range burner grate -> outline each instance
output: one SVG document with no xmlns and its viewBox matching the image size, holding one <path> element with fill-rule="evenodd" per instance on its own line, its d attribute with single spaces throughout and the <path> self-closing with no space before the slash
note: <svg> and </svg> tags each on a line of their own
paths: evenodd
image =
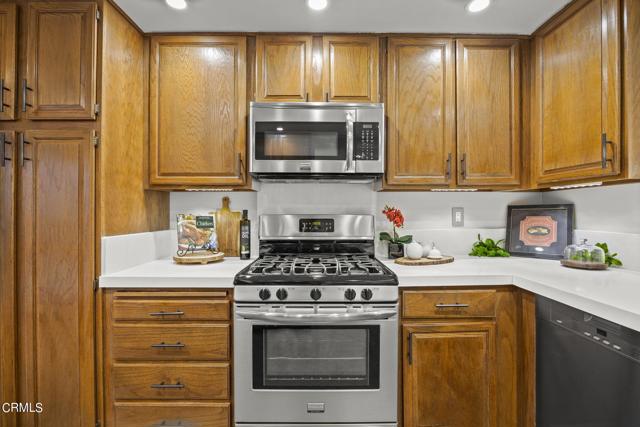
<svg viewBox="0 0 640 427">
<path fill-rule="evenodd" d="M 384 271 L 378 262 L 367 255 L 349 255 L 327 256 L 320 255 L 316 256 L 310 255 L 301 255 L 297 256 L 291 255 L 266 255 L 254 263 L 249 270 L 249 274 L 254 275 L 292 275 L 333 276 L 337 275 L 341 276 L 362 275 L 383 275 Z"/>
</svg>

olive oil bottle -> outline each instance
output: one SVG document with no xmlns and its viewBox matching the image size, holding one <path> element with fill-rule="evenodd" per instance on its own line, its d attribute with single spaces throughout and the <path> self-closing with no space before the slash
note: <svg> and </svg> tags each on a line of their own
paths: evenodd
<svg viewBox="0 0 640 427">
<path fill-rule="evenodd" d="M 251 255 L 250 251 L 251 243 L 251 226 L 250 221 L 248 218 L 248 210 L 243 210 L 242 214 L 242 218 L 240 222 L 240 259 L 246 260 L 250 259 Z"/>
</svg>

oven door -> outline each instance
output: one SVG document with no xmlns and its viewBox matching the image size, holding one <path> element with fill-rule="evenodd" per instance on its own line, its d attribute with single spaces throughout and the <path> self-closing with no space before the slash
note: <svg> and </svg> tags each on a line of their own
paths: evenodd
<svg viewBox="0 0 640 427">
<path fill-rule="evenodd" d="M 370 307 L 324 306 L 296 306 L 276 307 L 237 304 L 235 316 L 234 375 L 235 417 L 238 424 L 362 423 L 369 424 L 396 423 L 397 417 L 397 305 L 378 305 Z"/>
<path fill-rule="evenodd" d="M 252 107 L 250 125 L 250 173 L 257 174 L 285 173 L 290 174 L 336 174 L 355 173 L 355 165 L 353 161 L 353 125 L 356 113 L 354 109 L 330 108 L 273 108 L 263 107 Z"/>
</svg>

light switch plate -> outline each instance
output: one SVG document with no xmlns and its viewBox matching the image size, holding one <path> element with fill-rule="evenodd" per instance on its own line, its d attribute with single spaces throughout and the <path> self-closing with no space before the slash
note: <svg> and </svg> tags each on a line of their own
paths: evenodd
<svg viewBox="0 0 640 427">
<path fill-rule="evenodd" d="M 452 210 L 452 226 L 455 227 L 463 227 L 464 225 L 464 208 L 462 207 L 453 207 Z"/>
</svg>

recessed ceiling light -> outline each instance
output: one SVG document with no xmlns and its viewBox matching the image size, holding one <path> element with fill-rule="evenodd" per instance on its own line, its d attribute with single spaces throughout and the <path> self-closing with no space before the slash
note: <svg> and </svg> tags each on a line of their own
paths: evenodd
<svg viewBox="0 0 640 427">
<path fill-rule="evenodd" d="M 307 3 L 308 7 L 314 10 L 322 10 L 326 8 L 328 4 L 328 0 L 307 0 Z"/>
<path fill-rule="evenodd" d="M 472 13 L 476 13 L 482 11 L 487 8 L 490 4 L 492 0 L 472 0 L 468 3 L 467 8 L 467 10 Z"/>
<path fill-rule="evenodd" d="M 178 10 L 186 9 L 187 5 L 186 0 L 166 0 L 166 3 L 171 7 L 175 9 L 180 9 Z"/>
</svg>

